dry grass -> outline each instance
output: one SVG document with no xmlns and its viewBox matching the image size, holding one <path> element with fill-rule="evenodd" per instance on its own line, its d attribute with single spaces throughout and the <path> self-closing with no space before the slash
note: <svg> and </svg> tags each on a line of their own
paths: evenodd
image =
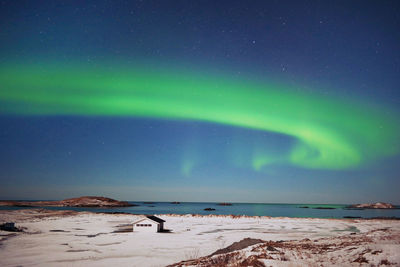
<svg viewBox="0 0 400 267">
<path fill-rule="evenodd" d="M 211 255 L 170 265 L 179 267 L 184 266 L 197 266 L 204 267 L 208 266 L 223 267 L 250 266 L 261 267 L 265 266 L 262 260 L 272 260 L 277 262 L 285 262 L 285 266 L 318 266 L 333 265 L 337 266 L 346 265 L 363 265 L 374 266 L 373 262 L 379 266 L 400 266 L 399 263 L 390 262 L 386 257 L 385 252 L 381 250 L 372 249 L 370 245 L 378 243 L 382 241 L 386 243 L 388 239 L 399 240 L 397 233 L 389 231 L 387 229 L 371 230 L 366 233 L 354 235 L 346 235 L 338 237 L 330 237 L 313 240 L 308 239 L 287 241 L 265 241 L 247 238 L 233 244 L 223 249 L 218 250 Z"/>
</svg>

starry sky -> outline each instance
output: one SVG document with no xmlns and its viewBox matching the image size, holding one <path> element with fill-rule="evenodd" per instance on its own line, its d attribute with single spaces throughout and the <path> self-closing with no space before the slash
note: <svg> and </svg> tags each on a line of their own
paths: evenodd
<svg viewBox="0 0 400 267">
<path fill-rule="evenodd" d="M 174 201 L 211 201 L 285 203 L 353 203 L 383 201 L 400 204 L 400 105 L 400 5 L 397 1 L 149 1 L 0 1 L 0 195 L 4 199 L 59 199 L 83 195 L 102 195 L 125 200 Z"/>
</svg>

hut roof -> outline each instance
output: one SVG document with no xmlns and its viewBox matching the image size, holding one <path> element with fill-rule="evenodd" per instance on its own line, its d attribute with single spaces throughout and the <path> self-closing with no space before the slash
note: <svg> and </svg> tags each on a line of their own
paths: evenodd
<svg viewBox="0 0 400 267">
<path fill-rule="evenodd" d="M 161 220 L 163 219 L 157 217 L 153 215 L 147 215 L 147 216 L 139 220 L 134 222 L 134 224 L 142 221 L 146 219 L 149 219 L 155 222 L 160 223 L 165 222 L 165 220 Z"/>
</svg>

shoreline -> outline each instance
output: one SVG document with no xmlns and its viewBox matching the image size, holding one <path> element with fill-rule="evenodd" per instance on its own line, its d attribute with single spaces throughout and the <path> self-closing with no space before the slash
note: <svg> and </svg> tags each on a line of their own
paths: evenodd
<svg viewBox="0 0 400 267">
<path fill-rule="evenodd" d="M 65 213 L 77 213 L 75 214 L 84 213 L 102 214 L 119 215 L 132 215 L 137 216 L 154 215 L 159 216 L 182 217 L 200 217 L 230 218 L 234 219 L 241 218 L 247 218 L 272 219 L 270 218 L 279 219 L 300 219 L 333 220 L 382 220 L 386 221 L 388 220 L 399 221 L 400 217 L 385 216 L 379 217 L 360 217 L 344 218 L 316 217 L 299 217 L 277 216 L 255 215 L 248 215 L 226 214 L 212 214 L 188 213 L 184 214 L 172 213 L 135 213 L 125 212 L 115 211 L 117 212 L 109 211 L 94 211 L 88 210 L 80 211 L 69 209 L 64 209 L 60 210 L 56 209 L 49 209 L 49 207 L 29 207 L 25 209 L 22 207 L 17 209 L 0 209 L 0 216 L 3 211 L 9 212 L 16 211 L 50 211 L 47 213 L 54 213 L 54 215 L 48 215 L 51 216 L 56 216 L 59 212 L 61 216 Z M 108 208 L 111 210 L 112 208 Z"/>
</svg>

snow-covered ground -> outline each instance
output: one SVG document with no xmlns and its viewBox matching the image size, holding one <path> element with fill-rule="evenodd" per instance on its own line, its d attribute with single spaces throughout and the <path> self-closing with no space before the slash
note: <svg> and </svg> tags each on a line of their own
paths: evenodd
<svg viewBox="0 0 400 267">
<path fill-rule="evenodd" d="M 375 246 L 377 251 L 383 251 L 392 263 L 400 264 L 400 234 L 400 221 L 390 220 L 354 220 L 256 217 L 178 215 L 156 215 L 166 221 L 164 227 L 172 232 L 157 233 L 118 232 L 123 229 L 128 230 L 130 224 L 142 217 L 138 215 L 122 214 L 106 214 L 83 212 L 79 213 L 75 212 L 36 210 L 0 211 L 0 223 L 7 222 L 16 222 L 16 226 L 24 228 L 24 232 L 16 233 L 0 231 L 0 266 L 156 266 L 164 266 L 178 262 L 208 255 L 245 238 L 254 238 L 269 241 L 310 239 L 311 241 L 342 236 L 346 238 L 354 237 L 380 229 L 385 229 L 394 233 L 393 238 L 382 244 L 370 244 Z"/>
</svg>

